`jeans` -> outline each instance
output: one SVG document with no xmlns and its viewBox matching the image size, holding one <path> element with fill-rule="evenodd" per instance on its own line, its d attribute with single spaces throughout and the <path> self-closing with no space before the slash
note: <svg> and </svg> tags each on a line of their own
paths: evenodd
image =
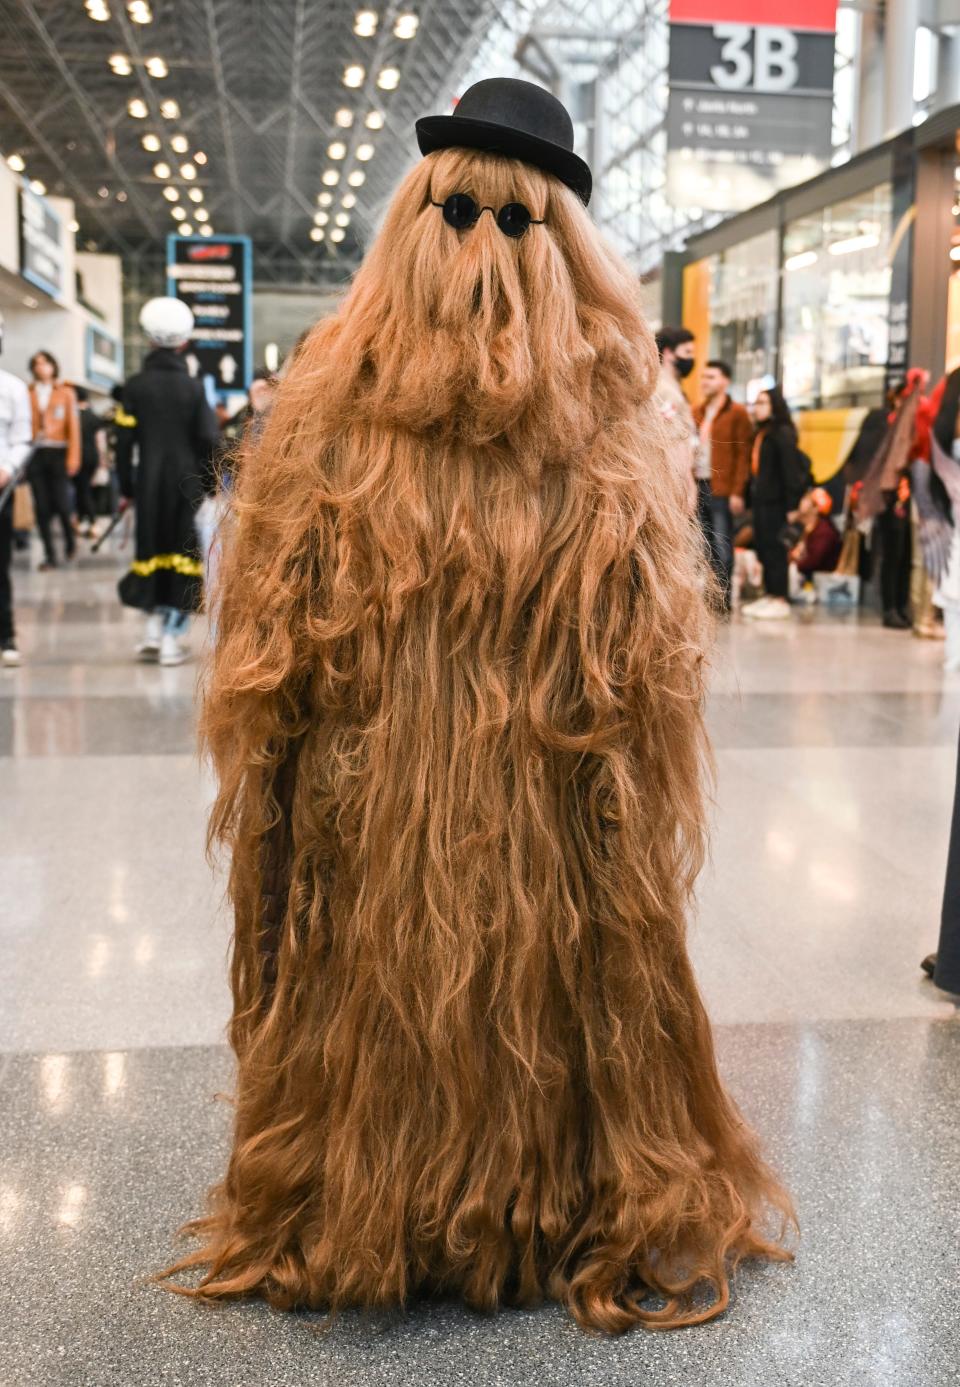
<svg viewBox="0 0 960 1387">
<path fill-rule="evenodd" d="M 67 559 L 74 557 L 76 545 L 71 516 L 71 499 L 66 467 L 66 448 L 40 447 L 34 451 L 28 470 L 28 476 L 33 492 L 38 526 L 42 540 L 47 563 L 53 565 L 56 561 L 52 532 L 52 520 L 55 515 L 59 518 L 63 531 Z"/>
<path fill-rule="evenodd" d="M 711 566 L 721 590 L 721 600 L 724 611 L 730 608 L 732 578 L 734 559 L 733 532 L 733 519 L 730 508 L 729 498 L 713 494 L 710 481 L 706 479 L 697 479 L 698 517 L 704 536 Z"/>
<path fill-rule="evenodd" d="M 153 610 L 152 614 L 163 618 L 163 635 L 170 635 L 178 638 L 187 632 L 190 622 L 190 613 L 172 607 L 160 606 Z"/>
<path fill-rule="evenodd" d="M 881 537 L 881 598 L 884 611 L 895 611 L 906 613 L 909 605 L 911 569 L 911 528 L 909 514 L 897 515 L 897 503 L 893 497 L 877 518 L 876 525 Z"/>
</svg>

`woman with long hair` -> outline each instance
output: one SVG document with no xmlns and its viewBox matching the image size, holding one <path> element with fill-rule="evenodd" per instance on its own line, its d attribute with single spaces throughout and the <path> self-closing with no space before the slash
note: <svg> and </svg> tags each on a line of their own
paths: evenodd
<svg viewBox="0 0 960 1387">
<path fill-rule="evenodd" d="M 797 462 L 797 432 L 788 406 L 780 388 L 772 386 L 759 392 L 754 409 L 756 430 L 753 447 L 750 491 L 756 552 L 763 569 L 765 596 L 743 608 L 744 617 L 766 620 L 786 619 L 790 614 L 788 595 L 789 570 L 788 551 L 782 537 L 788 514 L 795 509 L 805 488 Z"/>
<path fill-rule="evenodd" d="M 704 852 L 704 654 L 708 638 L 701 549 L 653 402 L 658 362 L 633 275 L 603 244 L 584 210 L 590 173 L 572 152 L 572 124 L 558 101 L 529 83 L 494 80 L 470 89 L 452 116 L 420 122 L 422 160 L 399 186 L 380 235 L 335 318 L 318 324 L 280 387 L 261 441 L 241 461 L 222 571 L 218 636 L 203 703 L 203 735 L 219 778 L 210 839 L 231 849 L 233 1044 L 238 1064 L 234 1148 L 207 1215 L 190 1226 L 202 1245 L 171 1270 L 204 1269 L 187 1293 L 210 1299 L 259 1294 L 278 1307 L 393 1304 L 423 1292 L 457 1293 L 476 1308 L 557 1299 L 584 1325 L 610 1331 L 705 1321 L 728 1304 L 730 1268 L 746 1256 L 780 1258 L 789 1202 L 718 1076 L 712 1037 L 685 947 L 686 915 Z"/>
<path fill-rule="evenodd" d="M 73 521 L 70 481 L 79 472 L 81 461 L 81 438 L 76 395 L 72 387 L 59 380 L 59 363 L 49 351 L 39 350 L 30 358 L 29 367 L 32 378 L 29 388 L 32 417 L 34 445 L 28 471 L 44 553 L 40 571 L 54 570 L 58 565 L 53 539 L 52 520 L 57 517 L 62 531 L 65 557 L 68 562 L 76 556 L 76 539 Z"/>
</svg>

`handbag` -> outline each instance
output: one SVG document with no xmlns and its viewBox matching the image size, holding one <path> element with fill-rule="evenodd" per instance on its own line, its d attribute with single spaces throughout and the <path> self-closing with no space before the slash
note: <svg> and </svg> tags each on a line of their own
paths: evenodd
<svg viewBox="0 0 960 1387">
<path fill-rule="evenodd" d="M 13 497 L 12 526 L 15 531 L 31 532 L 34 528 L 36 520 L 34 503 L 31 488 L 27 483 L 21 483 L 15 488 Z"/>
</svg>

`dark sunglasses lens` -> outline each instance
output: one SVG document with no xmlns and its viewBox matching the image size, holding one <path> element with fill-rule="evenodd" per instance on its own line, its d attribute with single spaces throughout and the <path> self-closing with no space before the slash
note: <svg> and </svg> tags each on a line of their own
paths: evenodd
<svg viewBox="0 0 960 1387">
<path fill-rule="evenodd" d="M 506 235 L 515 238 L 521 237 L 528 229 L 532 220 L 530 212 L 524 205 L 517 203 L 510 203 L 501 208 L 497 216 L 497 221 L 501 231 Z"/>
<path fill-rule="evenodd" d="M 443 217 L 448 224 L 456 229 L 461 230 L 469 228 L 476 222 L 478 215 L 477 205 L 469 195 L 463 194 L 453 194 L 446 199 L 443 205 Z"/>
</svg>

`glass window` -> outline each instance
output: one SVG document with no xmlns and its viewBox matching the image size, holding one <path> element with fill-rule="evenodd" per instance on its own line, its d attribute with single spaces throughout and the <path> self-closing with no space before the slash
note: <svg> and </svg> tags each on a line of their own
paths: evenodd
<svg viewBox="0 0 960 1387">
<path fill-rule="evenodd" d="M 791 407 L 838 407 L 877 403 L 882 397 L 889 336 L 888 316 L 891 273 L 892 187 L 888 182 L 860 195 L 790 223 L 785 230 L 783 280 L 783 387 Z"/>
<path fill-rule="evenodd" d="M 775 370 L 778 260 L 778 234 L 772 229 L 709 258 L 709 356 L 724 360 L 733 368 L 735 392 L 739 398 L 753 399 L 761 377 L 773 374 Z"/>
</svg>

